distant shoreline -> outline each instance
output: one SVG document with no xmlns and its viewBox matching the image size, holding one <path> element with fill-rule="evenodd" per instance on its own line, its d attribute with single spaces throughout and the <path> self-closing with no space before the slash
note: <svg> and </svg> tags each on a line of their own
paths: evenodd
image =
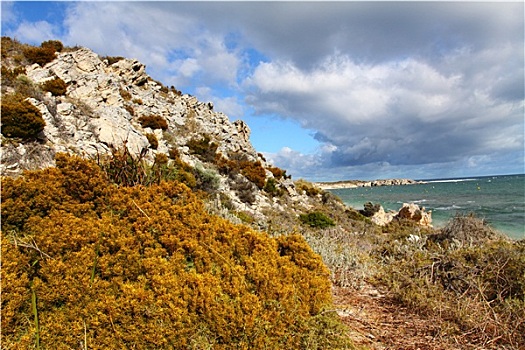
<svg viewBox="0 0 525 350">
<path fill-rule="evenodd" d="M 313 183 L 318 187 L 325 190 L 330 189 L 342 189 L 364 187 L 390 186 L 410 185 L 417 184 L 422 184 L 427 182 L 425 181 L 419 181 L 411 179 L 383 179 L 381 180 L 373 180 L 369 181 L 357 180 L 346 180 L 334 182 L 319 182 Z"/>
</svg>

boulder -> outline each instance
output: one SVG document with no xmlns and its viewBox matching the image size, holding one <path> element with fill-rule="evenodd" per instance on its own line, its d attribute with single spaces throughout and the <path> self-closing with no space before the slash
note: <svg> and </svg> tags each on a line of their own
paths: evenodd
<svg viewBox="0 0 525 350">
<path fill-rule="evenodd" d="M 404 203 L 403 206 L 395 217 L 397 219 L 405 219 L 409 220 L 414 221 L 420 225 L 425 226 L 431 227 L 432 220 L 431 216 L 431 212 L 426 212 L 425 208 L 420 208 L 417 204 L 411 203 Z"/>
<path fill-rule="evenodd" d="M 384 208 L 380 205 L 379 208 L 370 218 L 371 221 L 375 224 L 381 226 L 385 226 L 391 222 L 394 218 L 395 214 L 395 212 L 385 212 Z"/>
</svg>

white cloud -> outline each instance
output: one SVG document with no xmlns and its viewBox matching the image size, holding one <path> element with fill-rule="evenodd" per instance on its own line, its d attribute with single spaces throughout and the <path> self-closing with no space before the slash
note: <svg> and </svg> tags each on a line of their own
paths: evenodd
<svg viewBox="0 0 525 350">
<path fill-rule="evenodd" d="M 315 177 L 315 169 L 319 168 L 322 157 L 317 154 L 305 154 L 296 151 L 288 147 L 283 147 L 278 153 L 271 153 L 263 152 L 264 156 L 269 163 L 287 170 L 287 173 L 293 176 L 300 174 L 301 177 L 310 178 Z"/>
<path fill-rule="evenodd" d="M 245 82 L 251 92 L 248 101 L 258 113 L 277 113 L 300 121 L 304 127 L 317 130 L 317 139 L 337 146 L 337 151 L 333 153 L 334 165 L 356 165 L 386 161 L 392 164 L 423 164 L 447 162 L 486 152 L 515 151 L 520 149 L 519 140 L 523 140 L 523 101 L 507 101 L 491 95 L 489 86 L 499 79 L 499 74 L 503 69 L 504 62 L 488 71 L 484 65 L 468 76 L 460 70 L 440 71 L 438 66 L 414 58 L 377 64 L 357 64 L 348 56 L 337 55 L 328 58 L 310 70 L 303 70 L 289 62 L 272 62 L 261 64 Z M 462 56 L 461 61 L 471 61 L 475 59 L 474 53 Z"/>
<path fill-rule="evenodd" d="M 79 43 L 92 49 L 102 55 L 118 55 L 137 58 L 146 64 L 151 75 L 167 84 L 182 87 L 198 84 L 203 80 L 208 84 L 219 83 L 234 85 L 241 60 L 236 52 L 230 52 L 224 43 L 223 33 L 216 34 L 209 31 L 198 18 L 198 14 L 189 15 L 178 10 L 183 4 L 164 2 L 153 3 L 141 2 L 79 2 L 71 5 L 67 13 L 65 24 L 67 28 L 66 43 L 72 45 Z"/>
<path fill-rule="evenodd" d="M 8 23 L 10 24 L 16 22 L 17 18 L 17 16 L 13 10 L 13 8 L 14 2 L 8 1 L 2 1 L 0 5 L 1 7 L 1 17 L 2 23 Z"/>
<path fill-rule="evenodd" d="M 58 30 L 53 25 L 48 22 L 44 21 L 33 22 L 29 22 L 23 21 L 16 29 L 16 30 L 8 34 L 13 37 L 22 42 L 28 42 L 32 43 L 39 44 L 44 41 L 49 40 L 55 39 L 59 36 L 57 34 Z"/>
</svg>

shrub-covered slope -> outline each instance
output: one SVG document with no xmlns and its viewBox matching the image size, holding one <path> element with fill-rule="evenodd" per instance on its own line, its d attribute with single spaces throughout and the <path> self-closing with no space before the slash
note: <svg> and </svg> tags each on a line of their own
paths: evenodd
<svg viewBox="0 0 525 350">
<path fill-rule="evenodd" d="M 97 165 L 79 158 L 60 155 L 57 159 L 57 167 L 29 173 L 17 179 L 3 179 L 2 187 L 2 347 L 28 349 L 38 345 L 42 348 L 139 349 L 193 348 L 238 349 L 319 348 L 343 347 L 342 337 L 329 314 L 322 311 L 331 304 L 329 273 L 318 255 L 314 254 L 301 236 L 293 235 L 274 238 L 241 225 L 236 225 L 206 212 L 202 203 L 185 185 L 173 181 L 147 186 L 117 186 L 110 182 Z"/>
</svg>

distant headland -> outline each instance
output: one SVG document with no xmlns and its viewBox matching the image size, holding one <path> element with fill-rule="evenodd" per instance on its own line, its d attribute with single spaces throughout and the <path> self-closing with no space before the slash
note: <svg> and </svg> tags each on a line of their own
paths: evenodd
<svg viewBox="0 0 525 350">
<path fill-rule="evenodd" d="M 314 184 L 322 189 L 337 189 L 352 188 L 365 187 L 388 186 L 409 185 L 418 184 L 426 183 L 423 181 L 418 181 L 410 179 L 382 179 L 378 180 L 367 181 L 359 180 L 346 180 L 334 182 L 318 182 Z"/>
</svg>

